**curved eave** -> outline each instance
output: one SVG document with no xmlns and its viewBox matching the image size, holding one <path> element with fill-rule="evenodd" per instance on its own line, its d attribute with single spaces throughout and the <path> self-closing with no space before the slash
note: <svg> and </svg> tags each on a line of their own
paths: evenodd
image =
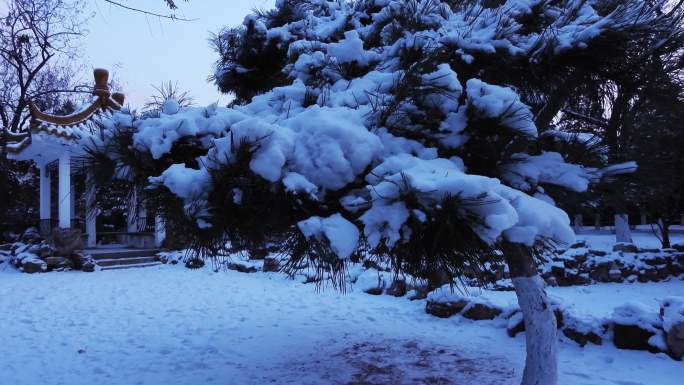
<svg viewBox="0 0 684 385">
<path fill-rule="evenodd" d="M 31 136 L 28 132 L 20 138 L 18 134 L 14 137 L 11 137 L 5 147 L 6 151 L 10 154 L 17 154 L 27 147 L 31 144 Z"/>
<path fill-rule="evenodd" d="M 86 108 L 73 114 L 62 116 L 54 115 L 42 112 L 35 105 L 32 100 L 28 100 L 30 115 L 31 113 L 31 124 L 32 128 L 42 123 L 49 125 L 60 126 L 75 126 L 86 122 L 100 111 L 107 111 L 112 112 L 123 108 L 120 104 L 108 96 L 98 96 L 97 99 Z"/>
</svg>

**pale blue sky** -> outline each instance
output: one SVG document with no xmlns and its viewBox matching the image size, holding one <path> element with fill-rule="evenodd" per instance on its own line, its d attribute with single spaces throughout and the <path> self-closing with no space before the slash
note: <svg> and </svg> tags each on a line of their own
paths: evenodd
<svg viewBox="0 0 684 385">
<path fill-rule="evenodd" d="M 197 20 L 190 22 L 172 21 L 128 11 L 109 4 L 102 0 L 88 0 L 90 10 L 96 14 L 88 23 L 89 34 L 85 37 L 85 62 L 93 66 L 110 69 L 122 86 L 122 90 L 127 96 L 127 102 L 134 108 L 141 106 L 154 91 L 152 86 L 168 80 L 177 81 L 180 88 L 189 91 L 198 105 L 205 105 L 218 101 L 225 103 L 229 99 L 224 95 L 220 95 L 213 84 L 208 83 L 206 79 L 217 56 L 210 48 L 207 41 L 210 32 L 217 32 L 221 27 L 239 25 L 252 8 L 271 8 L 276 0 L 191 0 L 187 3 L 179 1 L 181 9 L 176 15 Z M 168 13 L 161 0 L 121 0 L 122 3 L 157 12 Z"/>
</svg>

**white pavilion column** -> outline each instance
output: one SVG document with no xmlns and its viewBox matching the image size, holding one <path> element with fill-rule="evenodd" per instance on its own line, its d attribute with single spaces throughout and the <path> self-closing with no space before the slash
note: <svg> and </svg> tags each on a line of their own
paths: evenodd
<svg viewBox="0 0 684 385">
<path fill-rule="evenodd" d="M 59 227 L 63 229 L 69 229 L 71 226 L 71 188 L 70 155 L 66 150 L 64 153 L 60 155 L 59 162 L 58 198 L 59 216 Z"/>
<path fill-rule="evenodd" d="M 93 174 L 90 171 L 86 177 L 85 208 L 85 216 L 87 239 L 87 247 L 94 247 L 97 245 L 96 226 L 97 210 L 95 205 L 96 193 L 95 179 Z"/>
<path fill-rule="evenodd" d="M 138 209 L 138 203 L 137 194 L 134 190 L 130 197 L 130 200 L 128 205 L 127 220 L 127 232 L 132 233 L 138 232 L 137 219 L 137 215 L 139 214 Z"/>
<path fill-rule="evenodd" d="M 159 215 L 155 215 L 155 243 L 156 247 L 160 247 L 165 239 L 166 237 L 166 231 L 164 219 Z"/>
<path fill-rule="evenodd" d="M 40 173 L 40 223 L 39 225 L 41 234 L 46 235 L 50 233 L 52 225 L 51 224 L 51 177 L 47 169 L 47 164 L 44 164 L 39 167 Z"/>
</svg>

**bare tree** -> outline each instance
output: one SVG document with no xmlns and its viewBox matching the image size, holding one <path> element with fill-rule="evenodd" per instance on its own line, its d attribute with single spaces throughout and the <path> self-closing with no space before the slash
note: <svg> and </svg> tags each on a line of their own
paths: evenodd
<svg viewBox="0 0 684 385">
<path fill-rule="evenodd" d="M 78 72 L 72 64 L 77 61 L 79 50 L 77 41 L 85 32 L 84 27 L 87 17 L 82 14 L 83 4 L 80 0 L 9 0 L 6 13 L 0 17 L 0 121 L 3 127 L 3 131 L 18 132 L 24 127 L 28 117 L 28 98 L 35 100 L 40 108 L 49 110 L 58 107 L 63 101 L 59 94 L 66 92 L 83 92 L 84 90 L 74 86 L 74 73 Z"/>
</svg>

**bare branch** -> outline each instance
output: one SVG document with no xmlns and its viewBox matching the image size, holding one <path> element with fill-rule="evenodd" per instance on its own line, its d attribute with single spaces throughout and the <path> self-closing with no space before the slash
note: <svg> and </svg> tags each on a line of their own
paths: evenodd
<svg viewBox="0 0 684 385">
<path fill-rule="evenodd" d="M 195 21 L 198 19 L 190 19 L 178 17 L 172 14 L 168 15 L 161 14 L 141 9 L 128 6 L 119 2 L 111 0 L 103 0 L 106 2 L 119 7 L 136 12 L 157 17 L 169 19 L 176 21 L 184 21 L 188 22 Z M 172 9 L 176 9 L 177 7 L 173 1 L 166 0 L 168 6 Z"/>
</svg>

